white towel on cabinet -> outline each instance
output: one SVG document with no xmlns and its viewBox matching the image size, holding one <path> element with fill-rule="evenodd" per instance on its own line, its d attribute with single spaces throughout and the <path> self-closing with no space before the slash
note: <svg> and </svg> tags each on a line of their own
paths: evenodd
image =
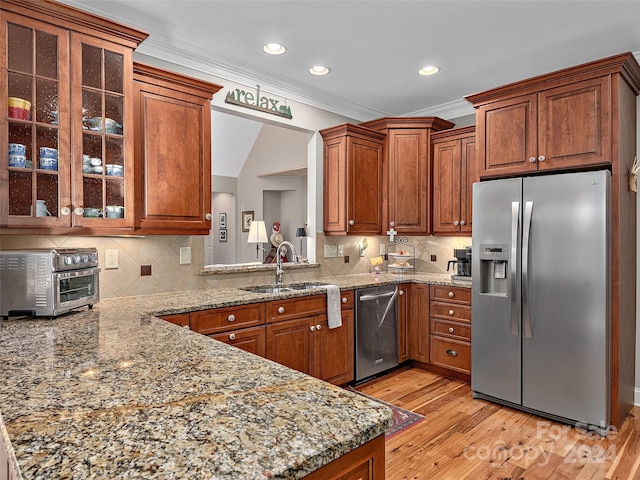
<svg viewBox="0 0 640 480">
<path fill-rule="evenodd" d="M 340 295 L 340 288 L 336 285 L 326 285 L 322 287 L 326 289 L 327 305 L 328 327 L 329 329 L 337 328 L 342 326 Z"/>
</svg>

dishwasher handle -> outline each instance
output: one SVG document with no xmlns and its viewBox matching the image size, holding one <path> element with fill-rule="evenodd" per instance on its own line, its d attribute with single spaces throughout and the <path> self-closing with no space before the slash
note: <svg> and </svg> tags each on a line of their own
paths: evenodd
<svg viewBox="0 0 640 480">
<path fill-rule="evenodd" d="M 364 295 L 360 297 L 359 298 L 360 301 L 368 301 L 391 297 L 395 295 L 397 293 L 394 291 L 390 292 L 377 294 L 374 294 Z"/>
</svg>

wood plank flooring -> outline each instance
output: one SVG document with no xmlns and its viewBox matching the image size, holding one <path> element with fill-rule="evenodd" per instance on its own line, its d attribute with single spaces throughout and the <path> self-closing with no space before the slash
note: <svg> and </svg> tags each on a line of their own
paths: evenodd
<svg viewBox="0 0 640 480">
<path fill-rule="evenodd" d="M 529 414 L 481 400 L 472 399 L 470 384 L 439 376 L 419 369 L 405 368 L 357 387 L 361 391 L 371 396 L 424 415 L 425 420 L 386 441 L 386 480 L 424 480 L 428 479 L 481 480 L 640 480 L 640 407 L 635 407 L 619 431 L 611 433 L 605 438 Z"/>
</svg>

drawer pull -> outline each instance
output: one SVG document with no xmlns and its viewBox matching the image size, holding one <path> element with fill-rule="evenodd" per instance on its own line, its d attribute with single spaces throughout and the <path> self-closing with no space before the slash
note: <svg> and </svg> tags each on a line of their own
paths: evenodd
<svg viewBox="0 0 640 480">
<path fill-rule="evenodd" d="M 346 297 L 341 297 L 343 298 L 341 300 L 343 304 L 346 304 L 348 300 Z"/>
<path fill-rule="evenodd" d="M 451 309 L 448 311 L 449 315 L 454 315 L 454 311 L 455 310 Z"/>
<path fill-rule="evenodd" d="M 453 327 L 449 327 L 448 331 L 450 332 L 448 333 L 454 333 L 454 329 Z"/>
<path fill-rule="evenodd" d="M 455 297 L 454 296 L 454 292 L 450 291 L 448 293 L 448 297 L 451 298 Z"/>
<path fill-rule="evenodd" d="M 446 353 L 451 356 L 455 357 L 458 356 L 458 352 L 454 350 L 450 349 L 445 351 L 447 352 Z"/>
<path fill-rule="evenodd" d="M 316 327 L 312 325 L 310 328 L 311 332 L 314 332 L 316 329 Z"/>
<path fill-rule="evenodd" d="M 230 322 L 234 322 L 236 318 L 234 314 L 230 314 L 229 316 L 228 314 L 227 320 Z"/>
<path fill-rule="evenodd" d="M 285 308 L 282 306 L 280 306 L 277 311 L 279 314 L 283 314 L 285 312 Z"/>
<path fill-rule="evenodd" d="M 182 329 L 183 328 L 184 328 L 188 330 L 190 330 L 190 326 L 188 325 L 183 325 Z"/>
<path fill-rule="evenodd" d="M 232 334 L 229 335 L 229 340 L 234 340 L 236 339 L 236 335 L 232 333 Z"/>
<path fill-rule="evenodd" d="M 317 325 L 316 326 L 316 330 L 319 330 L 317 331 L 321 330 L 322 326 L 319 324 Z"/>
</svg>

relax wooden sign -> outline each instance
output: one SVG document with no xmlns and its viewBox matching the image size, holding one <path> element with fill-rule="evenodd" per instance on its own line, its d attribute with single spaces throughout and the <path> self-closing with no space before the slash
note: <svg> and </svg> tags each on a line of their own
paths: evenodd
<svg viewBox="0 0 640 480">
<path fill-rule="evenodd" d="M 292 118 L 291 110 L 288 105 L 279 105 L 280 100 L 261 95 L 259 84 L 255 93 L 237 89 L 229 91 L 224 102 L 276 115 L 290 119 Z"/>
</svg>

